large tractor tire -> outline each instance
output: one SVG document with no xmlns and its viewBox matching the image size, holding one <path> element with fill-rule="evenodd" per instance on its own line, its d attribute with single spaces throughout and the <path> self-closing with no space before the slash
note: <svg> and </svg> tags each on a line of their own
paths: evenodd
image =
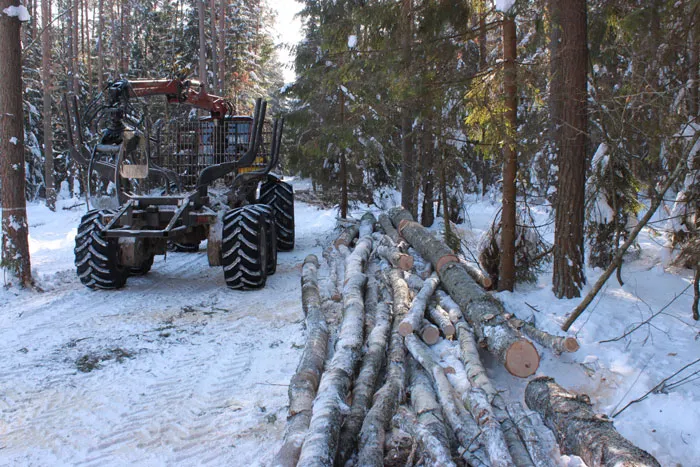
<svg viewBox="0 0 700 467">
<path fill-rule="evenodd" d="M 277 253 L 278 249 L 277 242 L 277 231 L 273 211 L 269 205 L 261 204 L 255 204 L 250 206 L 251 207 L 264 213 L 266 222 L 267 232 L 267 237 L 266 241 L 267 247 L 267 275 L 270 276 L 276 273 L 277 259 Z"/>
<path fill-rule="evenodd" d="M 75 240 L 75 263 L 79 279 L 85 286 L 95 289 L 119 289 L 125 285 L 129 272 L 128 268 L 118 265 L 118 239 L 107 239 L 101 232 L 105 225 L 102 220 L 103 214 L 112 214 L 112 211 L 104 211 L 92 210 L 82 217 Z"/>
<path fill-rule="evenodd" d="M 226 283 L 229 288 L 243 290 L 250 290 L 262 288 L 266 284 L 268 263 L 267 252 L 267 222 L 265 213 L 251 206 L 245 206 L 227 212 L 223 218 L 221 259 Z"/>
<path fill-rule="evenodd" d="M 267 181 L 261 185 L 259 203 L 266 204 L 273 208 L 277 233 L 277 246 L 280 251 L 291 251 L 294 247 L 295 237 L 294 214 L 294 197 L 293 188 L 290 184 L 279 181 Z"/>
</svg>

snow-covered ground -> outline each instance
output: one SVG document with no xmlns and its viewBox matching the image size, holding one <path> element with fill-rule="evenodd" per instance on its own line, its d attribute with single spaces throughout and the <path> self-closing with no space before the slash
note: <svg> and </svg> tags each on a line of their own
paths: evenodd
<svg viewBox="0 0 700 467">
<path fill-rule="evenodd" d="M 33 273 L 42 292 L 6 287 L 0 291 L 0 440 L 0 465 L 265 465 L 280 445 L 287 409 L 287 384 L 295 369 L 304 341 L 299 281 L 301 262 L 308 253 L 320 254 L 335 225 L 335 212 L 298 202 L 296 206 L 296 250 L 280 254 L 278 270 L 262 291 L 239 292 L 226 289 L 220 269 L 208 267 L 205 253 L 169 253 L 166 260 L 159 256 L 147 277 L 132 277 L 121 291 L 92 291 L 80 285 L 73 270 L 73 237 L 83 209 L 62 210 L 75 202 L 63 199 L 56 214 L 35 203 L 28 208 Z M 613 279 L 573 328 L 582 345 L 578 353 L 555 357 L 543 349 L 539 374 L 549 375 L 568 388 L 589 394 L 599 412 L 610 414 L 700 355 L 699 326 L 690 318 L 691 293 L 689 272 L 667 269 L 668 255 L 655 238 L 644 232 L 639 258 L 624 265 L 622 287 Z M 654 394 L 615 417 L 615 426 L 625 436 L 657 457 L 662 465 L 700 466 L 700 380 L 693 380 L 666 393 Z M 517 292 L 497 294 L 511 311 L 524 318 L 533 316 L 539 326 L 554 333 L 579 300 L 556 300 L 551 293 L 551 272 L 544 272 L 536 284 L 518 286 Z M 499 206 L 488 201 L 472 200 L 463 233 L 474 242 L 487 227 Z M 526 381 L 512 377 L 484 354 L 491 377 L 507 398 L 521 401 Z M 616 337 L 681 295 L 656 318 L 625 339 L 607 344 L 599 341 Z M 591 285 L 602 271 L 588 270 L 588 280 Z"/>
</svg>

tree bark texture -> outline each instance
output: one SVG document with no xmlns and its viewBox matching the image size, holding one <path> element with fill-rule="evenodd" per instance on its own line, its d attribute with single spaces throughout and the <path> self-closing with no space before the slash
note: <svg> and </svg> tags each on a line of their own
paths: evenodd
<svg viewBox="0 0 700 467">
<path fill-rule="evenodd" d="M 424 283 L 421 289 L 416 295 L 413 300 L 409 312 L 399 325 L 399 332 L 403 337 L 417 330 L 421 329 L 426 309 L 430 299 L 439 284 L 440 280 L 436 272 L 432 274 Z"/>
<path fill-rule="evenodd" d="M 0 199 L 2 203 L 2 265 L 26 287 L 32 283 L 28 239 L 28 230 L 25 195 L 25 171 L 22 91 L 21 32 L 20 19 L 1 13 L 10 6 L 18 6 L 20 2 L 13 0 L 0 0 L 0 9 L 0 70 Z"/>
<path fill-rule="evenodd" d="M 537 343 L 551 350 L 557 355 L 564 353 L 572 353 L 577 351 L 580 346 L 576 338 L 569 336 L 565 337 L 553 335 L 544 331 L 538 329 L 529 323 L 514 317 L 508 320 L 510 325 Z"/>
<path fill-rule="evenodd" d="M 216 0 L 209 0 L 211 37 L 211 59 L 212 67 L 211 65 L 212 79 L 212 93 L 219 95 L 221 95 L 220 85 L 218 78 L 218 61 L 217 38 L 217 24 L 216 20 L 217 14 L 217 4 Z"/>
<path fill-rule="evenodd" d="M 306 326 L 307 338 L 302 356 L 295 374 L 291 379 L 288 392 L 290 403 L 283 444 L 274 459 L 272 465 L 277 466 L 295 466 L 299 458 L 301 447 L 311 419 L 313 403 L 322 373 L 327 351 L 327 346 L 329 334 L 327 325 L 321 310 L 321 300 L 318 283 L 318 272 L 319 264 L 316 255 L 308 255 L 304 261 L 302 268 L 301 286 L 302 290 L 302 303 L 306 318 Z"/>
<path fill-rule="evenodd" d="M 358 442 L 358 466 L 382 466 L 384 457 L 384 447 L 388 430 L 390 429 L 391 419 L 404 393 L 406 374 L 404 366 L 406 351 L 398 330 L 399 323 L 408 310 L 410 304 L 408 287 L 397 269 L 390 269 L 385 277 L 391 288 L 393 300 L 392 307 L 393 313 L 386 378 L 385 382 L 376 394 L 372 406 L 363 422 Z"/>
<path fill-rule="evenodd" d="M 414 262 L 414 258 L 410 255 L 401 252 L 395 247 L 388 245 L 381 245 L 377 247 L 376 252 L 377 256 L 384 259 L 392 265 L 392 267 L 398 268 L 404 271 L 409 271 L 413 268 Z"/>
<path fill-rule="evenodd" d="M 383 213 L 379 215 L 378 221 L 385 234 L 397 245 L 400 241 L 398 231 L 394 227 L 390 219 L 386 213 Z"/>
<path fill-rule="evenodd" d="M 341 406 L 347 398 L 360 354 L 363 342 L 364 307 L 363 290 L 367 279 L 363 270 L 372 250 L 372 240 L 370 236 L 360 239 L 354 251 L 346 259 L 345 285 L 343 291 L 344 317 L 335 347 L 335 352 L 327 370 L 323 374 L 319 387 L 318 394 L 313 406 L 313 413 L 308 434 L 304 440 L 298 466 L 331 466 L 336 454 L 341 423 Z"/>
<path fill-rule="evenodd" d="M 371 301 L 370 294 L 377 294 L 377 285 L 379 290 L 379 297 L 375 297 L 376 305 L 375 325 L 367 337 L 366 349 L 360 370 L 353 387 L 353 399 L 350 411 L 344 421 L 340 436 L 338 455 L 336 459 L 336 465 L 344 466 L 354 451 L 361 428 L 366 415 L 371 406 L 380 373 L 386 362 L 387 354 L 387 345 L 391 329 L 391 313 L 388 303 L 388 292 L 383 281 L 377 280 L 374 289 L 368 288 L 366 302 Z"/>
<path fill-rule="evenodd" d="M 505 129 L 506 133 L 504 151 L 503 172 L 503 188 L 501 221 L 502 225 L 501 234 L 501 252 L 500 259 L 498 289 L 512 291 L 515 284 L 515 250 L 516 228 L 516 190 L 517 156 L 516 138 L 517 126 L 517 76 L 516 65 L 517 53 L 515 17 L 505 13 L 502 26 L 503 30 L 505 112 Z"/>
<path fill-rule="evenodd" d="M 588 67 L 587 28 L 587 11 L 586 0 L 574 0 L 559 10 L 561 29 L 561 42 L 559 46 L 557 63 L 558 72 L 554 79 L 562 79 L 562 128 L 556 133 L 559 137 L 558 186 L 555 207 L 555 237 L 553 267 L 553 292 L 557 298 L 568 298 L 579 297 L 581 288 L 585 284 L 584 265 L 584 213 L 585 183 L 587 166 L 586 159 L 587 124 L 587 71 Z"/>
<path fill-rule="evenodd" d="M 434 265 L 444 287 L 459 306 L 474 329 L 479 339 L 485 343 L 488 350 L 493 353 L 512 375 L 526 377 L 534 374 L 539 365 L 539 355 L 533 344 L 522 337 L 520 333 L 509 326 L 503 312 L 503 306 L 475 283 L 461 265 L 459 260 L 448 247 L 434 237 L 423 227 L 413 221 L 409 213 L 401 209 L 390 210 L 391 221 L 398 226 L 399 233 L 417 249 L 420 254 Z"/>
<path fill-rule="evenodd" d="M 561 457 L 552 432 L 551 436 L 552 441 L 547 443 L 543 442 L 530 417 L 531 417 L 524 409 L 520 403 L 512 403 L 506 407 L 509 416 L 515 425 L 515 428 L 526 447 L 529 454 L 535 466 L 540 467 L 556 467 L 557 463 L 553 459 Z M 551 452 L 549 444 L 555 445 L 555 452 Z M 538 416 L 533 413 L 532 416 Z"/>
<path fill-rule="evenodd" d="M 427 461 L 427 465 L 431 465 L 449 467 L 456 467 L 456 464 L 452 460 L 449 448 L 426 427 L 419 423 L 414 413 L 405 407 L 400 407 L 397 412 L 394 419 L 398 427 L 412 436 L 419 443 L 420 447 L 424 454 L 424 459 Z"/>
<path fill-rule="evenodd" d="M 480 434 L 480 430 L 477 424 L 458 400 L 454 390 L 447 378 L 444 370 L 436 361 L 429 348 L 417 338 L 413 333 L 404 337 L 405 344 L 410 353 L 421 365 L 431 377 L 435 389 L 444 414 L 463 450 L 463 458 L 472 465 L 484 465 L 484 461 L 473 453 L 479 448 L 477 440 Z"/>
<path fill-rule="evenodd" d="M 483 289 L 488 291 L 492 289 L 493 285 L 492 279 L 485 274 L 481 269 L 465 262 L 463 264 L 464 268 L 473 280 L 477 282 Z"/>
<path fill-rule="evenodd" d="M 97 43 L 98 65 L 98 86 L 100 93 L 104 88 L 104 47 L 103 43 L 104 37 L 104 19 L 105 15 L 104 8 L 104 0 L 99 0 L 98 13 L 99 18 L 98 23 Z"/>
<path fill-rule="evenodd" d="M 530 381 L 525 390 L 525 401 L 528 407 L 541 415 L 545 423 L 555 434 L 564 453 L 578 455 L 590 466 L 621 467 L 625 466 L 646 467 L 659 467 L 660 465 L 651 455 L 635 446 L 617 432 L 613 426 L 612 420 L 593 412 L 590 401 L 587 396 L 573 393 L 559 386 L 552 378 L 540 377 Z"/>
<path fill-rule="evenodd" d="M 43 30 L 41 39 L 42 49 L 42 70 L 41 75 L 43 90 L 43 131 L 44 153 L 45 162 L 44 165 L 44 173 L 46 204 L 50 210 L 55 211 L 56 207 L 56 194 L 54 178 L 54 165 L 53 144 L 51 83 L 53 82 L 51 74 L 51 55 L 52 33 L 50 24 L 51 20 L 51 4 L 50 0 L 41 0 L 42 14 L 42 26 Z"/>
<path fill-rule="evenodd" d="M 207 87 L 206 53 L 205 24 L 204 0 L 197 0 L 198 20 L 198 27 L 199 47 L 198 70 L 199 81 L 203 86 Z"/>
</svg>

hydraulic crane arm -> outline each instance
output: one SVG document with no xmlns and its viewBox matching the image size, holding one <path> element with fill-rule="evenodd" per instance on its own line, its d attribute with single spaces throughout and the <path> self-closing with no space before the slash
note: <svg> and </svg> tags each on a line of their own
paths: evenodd
<svg viewBox="0 0 700 467">
<path fill-rule="evenodd" d="M 109 93 L 110 104 L 117 104 L 126 100 L 130 97 L 143 97 L 161 95 L 165 96 L 168 102 L 185 104 L 211 112 L 212 118 L 221 119 L 232 112 L 231 104 L 225 99 L 219 96 L 208 94 L 199 81 L 191 80 L 168 79 L 154 80 L 130 80 L 122 79 L 110 84 Z"/>
</svg>

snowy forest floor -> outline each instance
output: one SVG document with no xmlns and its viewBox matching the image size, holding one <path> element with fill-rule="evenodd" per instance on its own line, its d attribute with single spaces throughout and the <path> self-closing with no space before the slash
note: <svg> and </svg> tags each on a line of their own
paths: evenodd
<svg viewBox="0 0 700 467">
<path fill-rule="evenodd" d="M 0 292 L 0 442 L 0 465 L 265 465 L 280 445 L 287 411 L 287 387 L 305 343 L 299 281 L 301 263 L 308 253 L 320 254 L 334 233 L 336 211 L 296 202 L 296 246 L 293 252 L 280 253 L 278 271 L 259 292 L 239 292 L 226 289 L 220 268 L 208 267 L 204 246 L 199 253 L 169 253 L 166 259 L 158 256 L 150 274 L 131 278 L 121 291 L 92 291 L 79 284 L 73 265 L 74 235 L 84 208 L 62 210 L 75 201 L 61 200 L 56 214 L 35 203 L 28 208 L 33 273 L 42 292 L 5 287 Z M 577 353 L 556 357 L 544 349 L 539 373 L 551 376 L 567 388 L 589 394 L 599 412 L 608 414 L 644 393 L 700 354 L 700 326 L 690 318 L 691 293 L 689 271 L 667 269 L 668 253 L 647 230 L 640 240 L 641 254 L 623 266 L 624 287 L 612 279 L 574 328 L 582 347 Z M 616 428 L 633 442 L 656 456 L 662 465 L 700 466 L 700 379 L 632 405 L 614 420 Z M 553 333 L 579 300 L 556 300 L 551 293 L 551 271 L 543 271 L 535 284 L 519 285 L 516 292 L 496 294 L 521 319 L 533 316 L 538 326 Z M 472 247 L 489 226 L 499 204 L 481 199 L 468 202 L 469 221 L 459 228 Z M 492 379 L 507 399 L 522 400 L 526 380 L 513 378 L 485 353 L 482 357 Z M 677 297 L 667 309 L 627 338 L 609 344 L 598 341 L 617 337 Z M 590 285 L 602 271 L 587 270 Z M 564 464 L 580 465 L 576 459 L 563 458 Z M 541 211 L 538 220 L 546 224 L 547 212 Z M 302 181 L 296 188 L 308 188 Z"/>
</svg>

